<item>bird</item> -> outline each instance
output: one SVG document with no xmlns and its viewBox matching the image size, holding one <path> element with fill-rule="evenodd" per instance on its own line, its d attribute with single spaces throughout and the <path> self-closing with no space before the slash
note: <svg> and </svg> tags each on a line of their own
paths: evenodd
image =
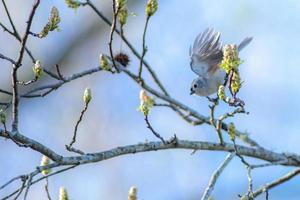
<svg viewBox="0 0 300 200">
<path fill-rule="evenodd" d="M 192 46 L 190 46 L 189 54 L 190 58 L 190 64 L 191 70 L 199 76 L 193 80 L 190 89 L 190 95 L 195 94 L 200 96 L 207 97 L 217 92 L 220 85 L 224 84 L 226 72 L 219 67 L 223 58 L 223 52 L 222 50 L 223 46 L 220 40 L 220 32 L 216 31 L 212 28 L 207 28 L 197 36 Z M 238 51 L 241 51 L 245 47 L 252 41 L 253 37 L 246 37 L 238 46 Z"/>
</svg>

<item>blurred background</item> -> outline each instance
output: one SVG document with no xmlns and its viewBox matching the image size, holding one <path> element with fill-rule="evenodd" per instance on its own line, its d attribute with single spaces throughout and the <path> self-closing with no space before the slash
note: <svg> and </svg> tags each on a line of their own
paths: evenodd
<svg viewBox="0 0 300 200">
<path fill-rule="evenodd" d="M 221 32 L 222 43 L 239 43 L 245 36 L 253 36 L 254 40 L 243 51 L 240 56 L 245 61 L 240 68 L 244 83 L 239 95 L 246 103 L 246 108 L 250 115 L 241 115 L 232 119 L 238 129 L 245 131 L 263 146 L 274 151 L 299 153 L 299 125 L 300 99 L 299 86 L 300 60 L 298 55 L 300 51 L 299 23 L 300 2 L 296 0 L 274 1 L 247 0 L 238 2 L 233 0 L 207 1 L 189 0 L 191 1 L 172 0 L 174 1 L 159 1 L 159 10 L 150 20 L 146 40 L 148 51 L 145 58 L 151 65 L 172 96 L 195 109 L 202 114 L 209 115 L 207 99 L 189 95 L 190 82 L 197 76 L 189 68 L 189 48 L 198 33 L 210 26 Z M 79 129 L 76 147 L 86 152 L 99 152 L 119 146 L 157 140 L 146 127 L 142 114 L 137 111 L 140 87 L 123 74 L 113 75 L 106 72 L 100 72 L 74 81 L 65 85 L 58 90 L 43 98 L 23 99 L 20 104 L 20 132 L 50 147 L 62 155 L 73 155 L 65 150 L 65 144 L 70 142 L 75 124 L 83 107 L 82 96 L 84 89 L 89 86 L 92 90 L 93 99 Z M 84 165 L 49 179 L 49 189 L 53 199 L 57 199 L 59 186 L 65 186 L 69 193 L 70 199 L 104 199 L 111 200 L 126 199 L 130 186 L 135 185 L 138 189 L 138 197 L 142 200 L 164 200 L 168 199 L 181 200 L 195 200 L 200 198 L 214 170 L 223 160 L 228 153 L 199 151 L 192 155 L 190 150 L 167 150 L 122 156 L 101 162 Z M 54 71 L 54 64 L 60 64 L 63 75 L 69 75 L 98 65 L 98 57 L 101 52 L 108 53 L 108 42 L 110 27 L 103 23 L 89 7 L 81 7 L 75 11 L 68 8 L 62 0 L 42 1 L 37 11 L 32 27 L 32 32 L 39 32 L 46 23 L 52 6 L 57 6 L 61 17 L 60 32 L 52 32 L 44 39 L 29 37 L 28 46 L 37 59 L 41 60 L 44 67 Z M 154 128 L 165 138 L 169 138 L 175 133 L 181 139 L 208 141 L 217 141 L 216 135 L 212 127 L 206 125 L 195 127 L 188 124 L 167 108 L 156 108 L 151 111 L 150 120 Z M 14 176 L 31 172 L 40 163 L 41 155 L 29 149 L 18 147 L 10 141 L 0 139 L 0 181 L 1 185 Z M 238 194 L 245 194 L 248 185 L 246 170 L 238 158 L 234 158 L 217 182 L 213 194 L 214 199 L 238 199 Z M 125 34 L 136 48 L 141 52 L 142 33 L 145 20 L 144 10 L 146 1 L 136 1 L 128 0 L 129 11 L 137 14 L 129 17 L 125 30 Z M 6 1 L 17 28 L 22 36 L 33 1 L 14 0 Z M 299 188 L 300 176 L 269 191 L 271 200 L 288 199 L 299 199 L 300 195 Z M 253 171 L 254 189 L 285 174 L 293 168 L 277 166 Z M 6 32 L 0 31 L 0 52 L 15 59 L 18 55 L 19 43 Z M 10 64 L 0 59 L 0 88 L 10 90 Z M 137 73 L 138 61 L 116 36 L 114 43 L 114 51 L 118 52 L 122 50 L 130 55 L 131 61 L 129 69 Z M 43 182 L 30 187 L 29 199 L 46 199 Z M 27 80 L 32 79 L 32 64 L 27 55 L 20 71 L 20 79 Z M 96 7 L 111 18 L 111 0 L 93 0 Z M 22 88 L 23 92 L 30 88 L 54 82 L 45 76 L 35 84 Z M 4 196 L 22 183 L 16 182 L 0 192 L 0 197 Z M 2 5 L 0 7 L 0 21 L 10 27 Z M 220 104 L 216 113 L 221 114 L 229 110 L 226 105 Z M 7 95 L 0 94 L 0 101 L 4 102 L 10 99 Z M 265 199 L 263 194 L 258 199 Z M 258 161 L 249 159 L 253 163 Z"/>
</svg>

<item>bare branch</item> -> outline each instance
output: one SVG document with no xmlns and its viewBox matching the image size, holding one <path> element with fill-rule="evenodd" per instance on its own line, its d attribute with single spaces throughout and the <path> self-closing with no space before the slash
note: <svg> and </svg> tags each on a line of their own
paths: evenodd
<svg viewBox="0 0 300 200">
<path fill-rule="evenodd" d="M 142 53 L 140 61 L 139 68 L 138 77 L 141 78 L 142 74 L 143 60 L 145 55 L 147 51 L 147 48 L 145 42 L 146 33 L 148 24 L 150 17 L 151 16 L 147 15 L 145 24 L 143 33 L 142 46 Z M 124 38 L 123 34 L 122 35 Z"/>
<path fill-rule="evenodd" d="M 147 127 L 155 136 L 156 137 L 160 139 L 163 143 L 163 144 L 167 144 L 166 143 L 162 136 L 154 130 L 150 123 L 148 119 L 148 114 L 147 116 L 146 114 L 144 118 L 147 125 Z"/>
<path fill-rule="evenodd" d="M 112 59 L 113 66 L 118 72 L 114 58 L 113 48 L 112 45 L 113 39 L 113 35 L 115 31 L 116 27 L 117 16 L 120 9 L 118 8 L 120 7 L 116 8 L 116 0 L 112 0 L 113 4 L 112 2 L 113 19 L 111 26 L 111 29 L 109 39 L 109 44 L 108 42 L 109 47 L 110 55 Z"/>
<path fill-rule="evenodd" d="M 8 57 L 3 55 L 4 54 L 0 54 L 0 59 L 2 59 L 6 60 L 15 65 L 16 63 L 14 60 Z"/>
<path fill-rule="evenodd" d="M 67 171 L 76 167 L 78 165 L 73 165 L 68 167 L 67 167 L 63 169 L 57 171 L 49 174 L 45 176 L 43 176 L 34 181 L 31 182 L 31 185 L 33 185 L 43 180 L 44 179 L 46 179 L 50 177 L 61 173 Z M 5 200 L 9 198 L 19 192 L 20 192 L 21 188 L 20 188 L 16 190 L 10 194 L 2 198 L 1 200 Z M 38 172 L 37 169 L 35 172 Z M 24 186 L 27 187 L 27 185 Z M 50 168 L 52 168 L 51 166 Z M 39 173 L 35 173 L 37 174 Z"/>
<path fill-rule="evenodd" d="M 216 182 L 219 177 L 224 170 L 227 166 L 230 161 L 231 161 L 235 154 L 233 153 L 231 153 L 227 155 L 225 159 L 217 169 L 216 169 L 211 177 L 211 178 L 207 187 L 205 190 L 204 194 L 202 196 L 201 200 L 208 200 L 211 195 L 212 192 L 214 188 Z"/>
<path fill-rule="evenodd" d="M 69 145 L 66 145 L 66 149 L 70 151 L 72 146 L 76 141 L 76 139 L 78 127 L 83 118 L 84 115 L 88 108 L 89 102 L 87 102 L 87 104 L 86 102 L 83 110 L 82 110 L 79 118 L 76 123 L 75 128 L 74 130 L 72 139 Z M 82 154 L 82 153 L 83 152 L 79 153 Z"/>
<path fill-rule="evenodd" d="M 143 63 L 151 75 L 154 81 L 165 95 L 168 96 L 170 95 L 168 93 L 158 78 L 156 74 L 149 64 L 144 60 L 143 59 Z M 141 55 L 138 52 L 123 34 L 116 28 L 115 31 L 118 35 L 120 35 L 122 39 L 124 42 L 132 52 L 139 60 L 141 59 Z M 93 3 L 89 0 L 90 1 L 87 1 L 86 5 L 88 5 L 108 26 L 111 26 L 112 24 L 107 17 L 106 17 L 97 9 Z"/>
<path fill-rule="evenodd" d="M 51 200 L 51 196 L 49 190 L 49 182 L 47 177 L 46 179 L 46 183 L 44 187 L 47 195 L 48 200 Z"/>
<path fill-rule="evenodd" d="M 275 180 L 260 187 L 260 188 L 253 192 L 253 196 L 256 197 L 265 192 L 269 192 L 267 191 L 289 180 L 294 177 L 300 173 L 300 169 L 298 168 L 294 170 L 283 176 L 278 179 Z M 268 197 L 268 194 L 267 195 Z"/>
</svg>

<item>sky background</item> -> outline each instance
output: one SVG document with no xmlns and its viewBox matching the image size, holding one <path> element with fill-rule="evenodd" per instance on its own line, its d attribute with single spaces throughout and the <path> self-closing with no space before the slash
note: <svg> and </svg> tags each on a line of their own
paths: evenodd
<svg viewBox="0 0 300 200">
<path fill-rule="evenodd" d="M 189 95 L 190 82 L 197 76 L 189 68 L 189 48 L 197 35 L 207 27 L 212 27 L 221 32 L 222 43 L 239 43 L 244 37 L 251 36 L 255 39 L 241 52 L 240 56 L 245 62 L 239 67 L 244 84 L 238 95 L 246 101 L 246 109 L 251 115 L 240 115 L 232 120 L 239 130 L 246 131 L 263 146 L 277 152 L 299 152 L 299 125 L 300 99 L 299 84 L 300 60 L 298 55 L 300 51 L 299 23 L 300 2 L 296 0 L 274 1 L 245 0 L 237 2 L 233 0 L 200 1 L 196 0 L 184 1 L 179 0 L 165 1 L 160 0 L 158 12 L 150 19 L 146 40 L 148 51 L 145 58 L 151 65 L 173 97 L 190 106 L 203 115 L 209 116 L 208 101 L 204 98 Z M 139 95 L 140 87 L 123 74 L 113 75 L 106 72 L 100 72 L 69 83 L 44 98 L 34 99 L 22 99 L 20 106 L 20 129 L 23 134 L 49 146 L 62 155 L 72 155 L 63 148 L 71 139 L 74 127 L 83 105 L 82 98 L 83 91 L 87 86 L 92 89 L 93 99 L 79 129 L 76 147 L 86 152 L 99 152 L 119 146 L 139 143 L 148 140 L 157 140 L 146 127 L 141 113 L 136 111 L 139 104 Z M 200 151 L 191 156 L 191 150 L 167 150 L 118 157 L 98 163 L 84 165 L 49 179 L 49 188 L 53 198 L 58 198 L 59 186 L 66 186 L 71 200 L 82 199 L 92 200 L 101 198 L 109 200 L 126 199 L 129 188 L 133 185 L 137 186 L 139 200 L 164 200 L 168 199 L 181 200 L 189 199 L 193 200 L 200 199 L 212 173 L 228 153 Z M 47 21 L 51 7 L 56 5 L 61 15 L 60 32 L 51 32 L 46 39 L 29 38 L 28 47 L 47 69 L 52 69 L 56 63 L 61 66 L 63 74 L 67 75 L 97 66 L 100 52 L 108 53 L 108 38 L 109 28 L 88 7 L 80 8 L 76 11 L 67 8 L 63 0 L 41 1 L 32 26 L 32 31 L 39 32 Z M 151 111 L 150 118 L 153 127 L 167 139 L 175 133 L 181 139 L 208 141 L 217 141 L 213 128 L 206 125 L 194 127 L 188 124 L 167 108 L 156 108 Z M 19 148 L 12 142 L 0 139 L 0 185 L 17 175 L 31 172 L 40 163 L 41 155 L 29 149 Z M 217 182 L 213 194 L 214 199 L 238 199 L 237 195 L 247 192 L 247 171 L 238 158 L 234 158 Z M 130 16 L 125 28 L 125 34 L 136 48 L 141 51 L 142 32 L 145 20 L 144 11 L 145 1 L 128 0 L 129 12 L 134 12 L 137 16 Z M 33 1 L 14 0 L 7 3 L 17 27 L 22 36 Z M 300 195 L 299 189 L 300 177 L 296 178 L 270 191 L 270 200 L 299 199 Z M 254 188 L 285 174 L 293 168 L 277 166 L 253 171 Z M 13 58 L 17 56 L 19 45 L 10 35 L 0 31 L 0 53 Z M 1 68 L 0 79 L 0 88 L 10 90 L 10 74 L 11 66 L 0 59 Z M 116 38 L 114 42 L 115 51 L 126 51 L 131 57 L 130 71 L 137 72 L 138 60 L 130 54 L 129 49 Z M 42 183 L 30 187 L 29 199 L 47 199 Z M 28 81 L 32 76 L 32 64 L 26 55 L 25 61 L 20 71 L 20 78 Z M 94 1 L 95 5 L 110 17 L 110 0 Z M 34 84 L 20 90 L 25 91 L 29 88 L 54 82 L 46 76 Z M 0 191 L 0 198 L 14 190 L 20 183 L 16 182 L 6 189 Z M 9 25 L 2 6 L 0 6 L 0 21 Z M 229 109 L 223 102 L 218 108 L 217 113 L 221 114 Z M 0 94 L 1 101 L 5 101 L 9 97 Z M 263 195 L 257 199 L 264 199 Z M 257 161 L 249 159 L 252 163 Z"/>
</svg>

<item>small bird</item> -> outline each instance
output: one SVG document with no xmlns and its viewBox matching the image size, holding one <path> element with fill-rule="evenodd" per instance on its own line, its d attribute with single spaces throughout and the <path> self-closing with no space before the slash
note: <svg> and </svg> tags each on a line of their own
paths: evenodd
<svg viewBox="0 0 300 200">
<path fill-rule="evenodd" d="M 217 92 L 220 85 L 224 83 L 226 75 L 226 72 L 220 68 L 220 64 L 223 58 L 222 43 L 218 40 L 220 40 L 220 32 L 217 32 L 213 29 L 208 28 L 199 34 L 196 38 L 194 42 L 193 46 L 190 47 L 190 64 L 192 71 L 199 76 L 195 79 L 194 79 L 191 85 L 190 92 L 191 95 L 194 94 L 201 96 L 208 96 Z M 252 41 L 253 37 L 246 37 L 238 46 L 238 51 L 240 51 Z"/>
</svg>

